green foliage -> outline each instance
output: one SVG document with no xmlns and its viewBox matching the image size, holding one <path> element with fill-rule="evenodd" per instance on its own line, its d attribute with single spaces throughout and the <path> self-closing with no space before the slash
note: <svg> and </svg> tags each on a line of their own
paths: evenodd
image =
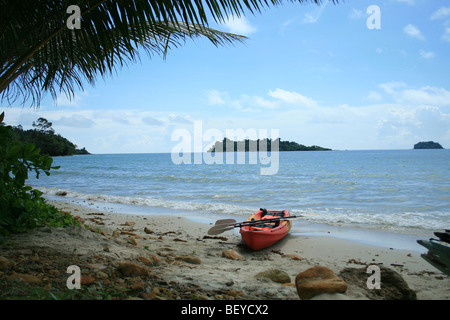
<svg viewBox="0 0 450 320">
<path fill-rule="evenodd" d="M 78 154 L 90 154 L 85 148 L 81 149 L 77 149 L 77 146 L 65 138 L 58 134 L 57 135 L 52 127 L 52 123 L 43 118 L 39 118 L 37 122 L 33 122 L 34 129 L 27 130 L 23 130 L 21 126 L 16 127 L 12 127 L 14 138 L 26 144 L 32 144 L 39 148 L 41 154 L 46 154 L 50 156 L 62 156 Z"/>
<path fill-rule="evenodd" d="M 431 141 L 427 141 L 429 142 L 420 142 L 414 145 L 414 149 L 443 149 L 443 148 L 439 143 Z"/>
<path fill-rule="evenodd" d="M 31 228 L 34 228 L 45 223 L 56 226 L 64 226 L 69 224 L 73 224 L 73 218 L 67 215 L 61 215 L 57 209 L 45 202 L 41 192 L 33 189 L 25 184 L 30 171 L 38 178 L 41 173 L 50 175 L 50 169 L 56 169 L 59 167 L 52 167 L 53 159 L 47 155 L 41 155 L 39 148 L 32 144 L 28 143 L 23 143 L 15 139 L 14 133 L 11 127 L 3 124 L 4 112 L 0 116 L 0 243 L 4 236 L 12 232 L 21 232 Z"/>
<path fill-rule="evenodd" d="M 0 24 L 2 32 L 0 39 L 0 97 L 10 102 L 23 95 L 25 103 L 30 97 L 33 104 L 39 105 L 43 93 L 48 92 L 56 99 L 58 94 L 63 93 L 72 98 L 77 88 L 83 89 L 83 83 L 94 84 L 98 77 L 111 75 L 120 68 L 129 63 L 138 61 L 142 52 L 146 52 L 149 56 L 158 55 L 165 56 L 170 49 L 179 47 L 191 39 L 204 38 L 216 46 L 243 42 L 246 37 L 209 28 L 210 21 L 224 23 L 229 17 L 260 13 L 271 6 L 279 6 L 284 2 L 280 0 L 226 0 L 183 1 L 175 0 L 112 0 L 90 1 L 56 0 L 39 1 L 33 0 L 8 1 L 0 0 Z M 80 28 L 71 30 L 66 24 L 69 20 L 68 7 L 75 4 L 80 8 Z M 320 4 L 323 0 L 290 0 L 290 2 L 304 3 L 309 2 Z M 339 0 L 329 0 L 337 4 Z"/>
</svg>

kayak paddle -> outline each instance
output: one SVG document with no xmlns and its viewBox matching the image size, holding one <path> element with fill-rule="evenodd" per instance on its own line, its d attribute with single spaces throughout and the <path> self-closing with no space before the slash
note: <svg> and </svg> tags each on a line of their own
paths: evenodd
<svg viewBox="0 0 450 320">
<path fill-rule="evenodd" d="M 290 219 L 301 217 L 302 216 L 291 216 L 287 217 L 280 217 L 267 219 L 255 220 L 240 222 L 235 221 L 237 220 L 231 219 L 225 219 L 217 220 L 214 226 L 208 230 L 208 234 L 211 235 L 216 235 L 235 228 L 245 226 L 249 226 L 261 223 L 268 223 L 273 222 Z"/>
</svg>

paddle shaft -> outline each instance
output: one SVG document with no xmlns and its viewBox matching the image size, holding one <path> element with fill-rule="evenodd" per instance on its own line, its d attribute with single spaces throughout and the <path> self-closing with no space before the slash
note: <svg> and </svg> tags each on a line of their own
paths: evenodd
<svg viewBox="0 0 450 320">
<path fill-rule="evenodd" d="M 221 233 L 225 231 L 231 230 L 237 227 L 249 226 L 262 223 L 268 223 L 275 222 L 283 220 L 292 219 L 300 217 L 301 216 L 289 216 L 287 217 L 282 217 L 266 219 L 254 220 L 247 221 L 241 222 L 229 223 L 221 223 L 220 220 L 217 221 L 215 226 L 210 229 L 209 228 L 208 234 L 212 235 Z M 223 220 L 229 221 L 233 220 L 231 219 L 225 219 Z"/>
<path fill-rule="evenodd" d="M 300 217 L 301 216 L 289 216 L 287 217 L 279 217 L 266 219 L 254 220 L 249 220 L 241 222 L 231 222 L 232 219 L 225 219 L 216 221 L 216 225 L 221 225 L 226 226 L 224 225 L 233 226 L 231 225 L 236 226 L 238 227 L 246 225 L 251 225 L 253 224 L 274 222 L 282 220 L 292 219 Z M 225 222 L 228 221 L 230 222 Z"/>
</svg>

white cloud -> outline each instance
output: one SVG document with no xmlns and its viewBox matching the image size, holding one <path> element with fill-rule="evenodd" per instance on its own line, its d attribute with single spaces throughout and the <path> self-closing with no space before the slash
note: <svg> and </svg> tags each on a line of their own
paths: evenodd
<svg viewBox="0 0 450 320">
<path fill-rule="evenodd" d="M 402 88 L 406 88 L 406 84 L 402 82 L 390 82 L 378 85 L 388 93 L 390 94 L 394 93 L 396 89 Z"/>
<path fill-rule="evenodd" d="M 143 118 L 142 117 L 142 121 L 146 124 L 152 126 L 162 126 L 163 124 L 163 122 L 162 121 L 152 117 L 148 116 L 147 116 Z"/>
<path fill-rule="evenodd" d="M 250 97 L 250 103 L 255 106 L 269 109 L 273 109 L 279 107 L 279 105 L 276 101 L 272 101 L 262 98 L 263 97 L 253 96 L 255 97 Z"/>
<path fill-rule="evenodd" d="M 446 114 L 441 111 L 439 107 L 433 106 L 422 105 L 410 110 L 406 110 L 403 108 L 392 108 L 383 118 L 378 121 L 377 132 L 380 138 L 393 139 L 405 143 L 410 143 L 410 146 L 417 141 L 426 140 L 445 141 L 444 137 L 450 133 L 450 114 Z"/>
<path fill-rule="evenodd" d="M 431 52 L 423 51 L 425 50 L 420 50 L 420 52 L 419 52 L 422 58 L 427 59 L 433 58 L 435 55 L 435 53 L 430 51 Z"/>
<path fill-rule="evenodd" d="M 209 103 L 213 105 L 221 105 L 225 103 L 225 101 L 223 97 L 223 93 L 217 90 L 209 90 L 207 93 Z"/>
<path fill-rule="evenodd" d="M 348 15 L 350 19 L 352 19 L 356 20 L 362 18 L 364 15 L 362 10 L 360 10 L 353 8 L 349 14 L 350 15 Z"/>
<path fill-rule="evenodd" d="M 377 118 L 377 132 L 378 140 L 388 140 L 392 142 L 392 148 L 397 144 L 399 148 L 410 147 L 418 141 L 427 140 L 431 140 L 438 141 L 445 144 L 450 144 L 450 114 L 445 113 L 442 108 L 447 108 L 450 104 L 450 91 L 444 88 L 425 86 L 418 88 L 411 88 L 403 82 L 391 82 L 379 85 L 395 100 L 395 105 L 392 106 Z"/>
<path fill-rule="evenodd" d="M 281 25 L 285 26 L 288 26 L 289 25 L 295 21 L 295 19 L 290 19 L 286 21 Z"/>
<path fill-rule="evenodd" d="M 314 11 L 309 13 L 305 13 L 303 20 L 303 23 L 315 23 L 318 21 L 327 5 L 328 5 L 328 2 L 323 2 L 325 3 L 314 10 Z"/>
<path fill-rule="evenodd" d="M 409 24 L 403 28 L 403 31 L 408 35 L 414 38 L 416 38 L 420 40 L 425 40 L 425 37 L 419 29 L 415 26 L 411 24 Z"/>
<path fill-rule="evenodd" d="M 431 17 L 431 20 L 441 19 L 446 17 L 449 16 L 450 16 L 450 7 L 441 7 L 441 8 L 434 12 Z"/>
<path fill-rule="evenodd" d="M 70 116 L 69 117 L 63 116 L 58 119 L 53 121 L 53 124 L 61 126 L 63 126 L 81 128 L 89 128 L 93 127 L 96 123 L 91 119 L 79 114 L 74 114 Z"/>
<path fill-rule="evenodd" d="M 302 95 L 296 92 L 292 92 L 277 88 L 273 91 L 269 91 L 269 94 L 271 97 L 279 99 L 290 104 L 294 104 L 307 107 L 314 107 L 318 106 L 316 101 L 312 99 Z"/>
<path fill-rule="evenodd" d="M 247 19 L 243 16 L 239 17 L 232 16 L 225 21 L 225 26 L 228 28 L 229 32 L 241 35 L 247 36 L 257 31 L 257 28 L 251 25 Z"/>
<path fill-rule="evenodd" d="M 218 90 L 204 91 L 204 101 L 212 91 L 224 107 L 218 108 L 217 114 L 188 113 L 165 111 L 153 111 L 132 109 L 82 110 L 76 107 L 72 110 L 57 108 L 41 108 L 34 113 L 27 109 L 11 108 L 5 111 L 8 124 L 16 125 L 20 118 L 29 123 L 40 117 L 53 121 L 56 132 L 93 153 L 142 152 L 170 152 L 172 147 L 177 143 L 170 140 L 172 131 L 178 128 L 185 128 L 193 134 L 193 120 L 203 121 L 203 131 L 210 128 L 219 130 L 224 133 L 226 129 L 255 128 L 279 129 L 281 138 L 309 145 L 315 144 L 336 149 L 364 149 L 411 148 L 415 142 L 425 139 L 437 141 L 450 148 L 450 90 L 442 87 L 422 86 L 414 87 L 402 82 L 393 82 L 382 83 L 367 91 L 364 104 L 360 105 L 345 104 L 335 105 L 324 105 L 313 99 L 305 92 L 290 91 L 275 87 L 262 94 L 238 94 L 234 96 L 227 92 Z"/>
<path fill-rule="evenodd" d="M 229 97 L 227 93 L 216 90 L 211 90 L 207 92 L 209 103 L 219 105 L 228 106 L 240 111 L 251 112 L 259 111 L 262 109 L 274 109 L 282 107 L 283 103 L 303 107 L 315 107 L 319 104 L 315 100 L 293 91 L 292 92 L 277 88 L 277 89 L 268 91 L 268 96 L 275 99 L 274 100 L 259 96 L 254 96 L 243 94 L 236 98 Z"/>
<path fill-rule="evenodd" d="M 428 104 L 440 106 L 450 106 L 450 92 L 443 88 L 432 87 L 430 86 L 426 86 L 419 89 L 407 89 L 401 92 L 401 96 L 402 100 L 410 103 L 421 104 Z"/>
<path fill-rule="evenodd" d="M 86 91 L 81 91 L 83 92 L 79 92 L 75 93 L 73 97 L 67 96 L 66 94 L 62 93 L 57 96 L 55 101 L 55 105 L 60 106 L 62 106 L 79 107 L 81 103 L 84 99 L 85 98 L 89 96 L 89 93 Z"/>
<path fill-rule="evenodd" d="M 381 101 L 382 99 L 382 98 L 381 94 L 375 91 L 370 91 L 367 97 L 366 98 L 367 100 L 376 101 Z"/>
<path fill-rule="evenodd" d="M 436 11 L 432 14 L 430 19 L 432 20 L 445 19 L 448 17 L 450 17 L 450 7 L 442 7 Z M 448 27 L 449 23 L 449 22 L 447 19 L 445 23 L 445 28 L 443 36 L 440 38 L 445 41 L 450 42 L 450 27 Z"/>
<path fill-rule="evenodd" d="M 450 106 L 450 92 L 444 88 L 435 87 L 429 86 L 425 86 L 418 89 L 410 88 L 403 82 L 390 82 L 379 85 L 379 86 L 389 94 L 399 103 L 405 104 L 413 106 L 422 105 L 445 106 Z"/>
<path fill-rule="evenodd" d="M 194 122 L 187 116 L 183 116 L 174 114 L 170 114 L 168 117 L 170 123 L 183 124 L 190 124 Z"/>
<path fill-rule="evenodd" d="M 444 35 L 442 36 L 442 40 L 449 42 L 450 42 L 450 27 L 446 27 Z"/>
</svg>

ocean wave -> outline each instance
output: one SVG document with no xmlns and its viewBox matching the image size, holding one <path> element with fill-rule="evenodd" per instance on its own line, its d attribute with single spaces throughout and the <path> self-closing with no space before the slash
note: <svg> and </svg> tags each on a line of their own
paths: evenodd
<svg viewBox="0 0 450 320">
<path fill-rule="evenodd" d="M 329 209 L 316 211 L 306 210 L 293 210 L 292 214 L 299 214 L 303 215 L 305 220 L 312 222 L 337 226 L 350 227 L 378 230 L 385 230 L 387 231 L 413 233 L 443 229 L 447 229 L 450 224 L 450 216 L 442 212 L 435 212 L 431 214 L 424 215 L 423 213 L 412 212 L 392 213 L 376 213 L 360 212 L 344 210 L 341 208 Z"/>
<path fill-rule="evenodd" d="M 448 228 L 450 224 L 450 216 L 443 212 L 436 212 L 425 214 L 416 212 L 388 213 L 359 212 L 346 208 L 276 208 L 266 208 L 270 210 L 288 209 L 292 215 L 300 215 L 302 221 L 307 222 L 337 226 L 411 233 L 427 230 L 431 231 Z M 230 196 L 226 194 L 217 194 L 212 197 L 212 201 L 195 201 L 171 200 L 149 196 L 122 196 L 98 194 L 88 194 L 51 187 L 36 187 L 46 195 L 56 197 L 61 196 L 74 199 L 95 202 L 130 205 L 144 207 L 153 207 L 187 211 L 199 214 L 203 213 L 232 216 L 247 217 L 260 208 L 242 201 L 237 203 L 230 201 Z"/>
<path fill-rule="evenodd" d="M 49 196 L 63 196 L 67 198 L 96 202 L 111 203 L 142 206 L 168 208 L 178 210 L 214 213 L 214 214 L 218 214 L 244 216 L 251 214 L 255 211 L 255 207 L 246 207 L 225 203 L 196 202 L 188 201 L 179 201 L 169 200 L 161 198 L 151 197 L 122 196 L 94 194 L 87 194 L 60 189 L 52 187 L 37 187 L 37 189 Z"/>
</svg>

